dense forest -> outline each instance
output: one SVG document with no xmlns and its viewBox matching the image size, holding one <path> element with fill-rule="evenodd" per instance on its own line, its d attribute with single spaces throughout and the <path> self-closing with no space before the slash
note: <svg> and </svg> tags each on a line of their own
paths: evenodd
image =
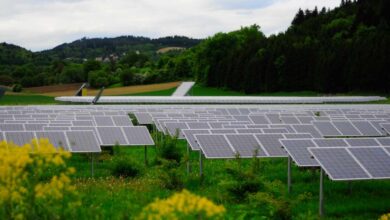
<svg viewBox="0 0 390 220">
<path fill-rule="evenodd" d="M 390 93 L 390 71 L 389 73 L 390 55 L 390 0 L 361 0 L 357 1 L 343 0 L 338 8 L 330 11 L 325 9 L 299 10 L 287 31 L 267 37 L 262 33 L 259 26 L 255 25 L 228 33 L 219 33 L 207 39 L 191 50 L 185 52 L 178 59 L 187 59 L 188 69 L 198 81 L 210 86 L 226 88 L 250 93 L 284 91 L 299 91 L 308 90 L 326 93 L 349 92 L 371 92 Z"/>
<path fill-rule="evenodd" d="M 228 33 L 219 33 L 202 41 L 183 37 L 171 37 L 155 39 L 140 37 L 126 37 L 95 39 L 83 39 L 67 44 L 63 44 L 51 50 L 34 53 L 13 45 L 0 44 L 0 84 L 11 85 L 19 82 L 23 87 L 88 81 L 92 87 L 108 86 L 115 84 L 124 85 L 143 84 L 191 78 L 207 86 L 218 87 L 251 93 L 283 91 L 301 91 L 308 90 L 323 93 L 367 92 L 374 93 L 389 93 L 390 35 L 390 0 L 342 0 L 339 7 L 332 10 L 324 9 L 300 9 L 292 20 L 290 27 L 285 32 L 266 37 L 257 24 Z M 190 49 L 159 54 L 155 51 L 164 47 L 181 47 Z"/>
<path fill-rule="evenodd" d="M 32 52 L 15 45 L 4 43 L 0 43 L 0 85 L 12 86 L 16 84 L 25 87 L 82 82 L 88 81 L 92 87 L 110 86 L 114 84 L 125 85 L 151 83 L 168 81 L 178 79 L 175 75 L 169 73 L 166 66 L 176 66 L 170 62 L 171 57 L 177 56 L 181 51 L 199 44 L 200 40 L 179 36 L 168 37 L 153 39 L 143 37 L 123 36 L 114 38 L 96 38 L 88 39 L 84 38 L 73 42 L 60 45 L 52 49 L 38 52 Z M 183 50 L 166 50 L 163 54 L 157 51 L 162 48 L 179 48 Z M 175 62 L 180 62 L 179 59 Z"/>
</svg>

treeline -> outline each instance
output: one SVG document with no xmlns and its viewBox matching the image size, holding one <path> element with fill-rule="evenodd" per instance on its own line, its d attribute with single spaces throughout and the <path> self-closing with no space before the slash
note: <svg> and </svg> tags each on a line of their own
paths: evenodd
<svg viewBox="0 0 390 220">
<path fill-rule="evenodd" d="M 95 39 L 82 39 L 68 44 L 64 44 L 50 50 L 35 53 L 14 45 L 3 43 L 0 44 L 0 85 L 12 86 L 16 84 L 26 87 L 84 82 L 88 81 L 92 87 L 109 86 L 115 84 L 122 85 L 143 84 L 156 83 L 182 79 L 183 77 L 187 77 L 189 72 L 180 68 L 182 58 L 174 59 L 183 51 L 169 51 L 161 54 L 157 53 L 157 49 L 169 47 L 177 47 L 186 49 L 199 43 L 200 40 L 177 36 L 154 39 L 139 37 L 126 36 L 126 37 Z"/>
<path fill-rule="evenodd" d="M 190 64 L 189 70 L 196 80 L 209 86 L 226 88 L 251 93 L 283 91 L 301 91 L 308 90 L 326 93 L 349 92 L 373 92 L 390 93 L 390 76 L 389 70 L 390 60 L 390 0 L 363 0 L 355 1 L 343 0 L 338 8 L 330 11 L 326 9 L 302 10 L 298 11 L 289 28 L 286 32 L 266 37 L 257 25 L 241 28 L 240 30 L 228 33 L 219 33 L 205 40 L 197 46 L 176 58 L 182 62 Z"/>
</svg>

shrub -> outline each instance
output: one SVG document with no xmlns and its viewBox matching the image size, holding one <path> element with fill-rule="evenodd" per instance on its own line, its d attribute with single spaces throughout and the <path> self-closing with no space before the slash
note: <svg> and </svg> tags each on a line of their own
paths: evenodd
<svg viewBox="0 0 390 220">
<path fill-rule="evenodd" d="M 263 192 L 259 192 L 257 193 L 249 196 L 249 202 L 252 209 L 259 211 L 258 215 L 265 216 L 268 218 L 284 220 L 291 219 L 292 214 L 291 213 L 291 207 L 290 203 L 286 200 L 280 199 L 275 198 L 272 194 Z"/>
<path fill-rule="evenodd" d="M 4 141 L 0 143 L 0 219 L 48 219 L 71 218 L 78 206 L 81 205 L 77 197 L 76 189 L 69 176 L 76 171 L 72 168 L 68 168 L 65 161 L 71 156 L 69 152 L 58 150 L 45 138 L 40 140 L 32 140 L 32 142 L 23 146 L 18 146 Z"/>
<path fill-rule="evenodd" d="M 16 84 L 12 87 L 12 91 L 15 92 L 21 92 L 22 90 L 22 85 L 20 84 Z"/>
<path fill-rule="evenodd" d="M 114 159 L 114 163 L 111 172 L 113 176 L 120 177 L 129 178 L 127 177 L 133 178 L 139 175 L 141 172 L 140 166 L 136 163 L 130 158 L 126 157 L 122 157 Z"/>
<path fill-rule="evenodd" d="M 168 160 L 173 160 L 179 163 L 181 159 L 182 155 L 182 153 L 177 145 L 177 137 L 171 137 L 167 135 L 168 136 L 164 136 L 163 140 L 159 142 L 157 142 L 157 156 L 160 158 Z"/>
<path fill-rule="evenodd" d="M 249 194 L 257 192 L 264 188 L 264 184 L 262 180 L 256 175 L 251 172 L 246 171 L 242 171 L 238 169 L 232 168 L 227 168 L 225 172 L 229 175 L 229 179 L 225 180 L 220 183 L 221 187 L 226 191 L 228 196 L 237 201 L 243 201 Z"/>
<path fill-rule="evenodd" d="M 142 213 L 136 219 L 222 219 L 225 212 L 226 212 L 225 208 L 221 205 L 216 205 L 211 201 L 204 197 L 198 196 L 193 194 L 186 190 L 181 191 L 183 192 L 176 193 L 172 196 L 168 198 L 163 200 L 157 199 L 152 203 L 143 208 Z"/>
<path fill-rule="evenodd" d="M 184 187 L 183 176 L 179 169 L 179 165 L 176 161 L 172 160 L 166 160 L 162 159 L 160 160 L 161 164 L 161 170 L 158 175 L 162 185 L 164 188 L 172 190 L 182 189 Z"/>
</svg>

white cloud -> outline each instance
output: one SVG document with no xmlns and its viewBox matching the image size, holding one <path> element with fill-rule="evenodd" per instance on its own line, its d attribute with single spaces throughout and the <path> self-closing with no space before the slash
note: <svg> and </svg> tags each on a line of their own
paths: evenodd
<svg viewBox="0 0 390 220">
<path fill-rule="evenodd" d="M 186 0 L 166 1 L 144 0 L 0 0 L 0 42 L 4 41 L 22 46 L 32 50 L 48 49 L 64 42 L 69 42 L 82 37 L 110 37 L 122 35 L 132 35 L 152 37 L 160 37 L 170 35 L 184 35 L 197 38 L 203 38 L 219 32 L 231 31 L 247 25 L 258 24 L 267 35 L 285 30 L 289 25 L 293 17 L 299 8 L 329 7 L 333 8 L 339 4 L 339 0 L 247 0 L 240 1 L 236 0 Z"/>
</svg>

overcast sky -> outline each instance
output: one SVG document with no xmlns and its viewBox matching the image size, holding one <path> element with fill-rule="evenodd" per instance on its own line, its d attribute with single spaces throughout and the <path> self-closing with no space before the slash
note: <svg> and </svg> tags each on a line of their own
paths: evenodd
<svg viewBox="0 0 390 220">
<path fill-rule="evenodd" d="M 325 7 L 331 9 L 339 5 L 340 0 L 164 0 L 34 0 L 0 0 L 0 42 L 13 43 L 34 51 L 49 49 L 62 43 L 69 42 L 85 37 L 113 37 L 123 35 L 129 35 L 144 36 L 154 38 L 173 35 L 183 35 L 195 38 L 204 38 L 219 32 L 226 32 L 238 29 L 242 26 L 247 26 L 253 24 L 258 24 L 266 35 L 280 32 L 286 30 L 295 14 L 299 8 L 312 9 L 317 5 L 319 9 Z"/>
</svg>

